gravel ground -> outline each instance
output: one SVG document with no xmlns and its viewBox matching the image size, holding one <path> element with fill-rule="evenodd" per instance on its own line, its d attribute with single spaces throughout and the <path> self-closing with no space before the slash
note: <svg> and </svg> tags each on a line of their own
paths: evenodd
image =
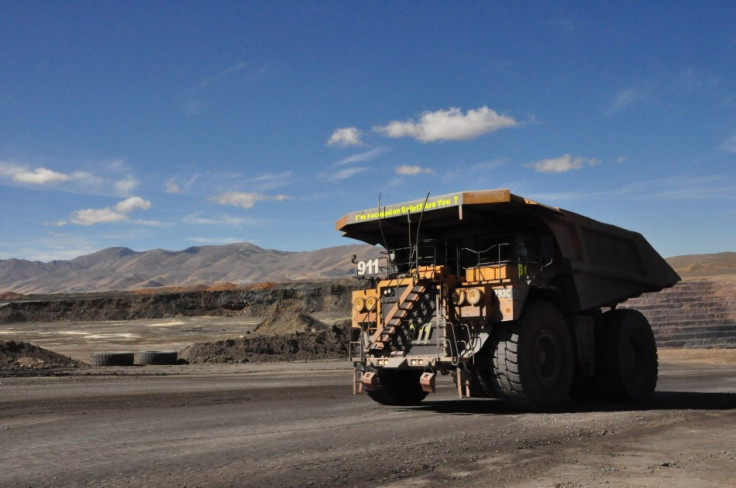
<svg viewBox="0 0 736 488">
<path fill-rule="evenodd" d="M 660 382 L 653 401 L 644 405 L 593 404 L 568 412 L 549 414 L 521 414 L 509 410 L 496 400 L 458 400 L 448 377 L 441 377 L 438 391 L 416 408 L 383 407 L 362 396 L 351 396 L 349 364 L 343 361 L 213 365 L 155 366 L 74 370 L 69 376 L 0 378 L 0 430 L 3 436 L 3 455 L 0 459 L 0 487 L 103 486 L 223 487 L 230 486 L 455 486 L 546 487 L 660 486 L 669 488 L 732 486 L 736 467 L 736 368 L 732 351 L 708 351 L 707 358 L 688 351 L 663 352 Z"/>
</svg>

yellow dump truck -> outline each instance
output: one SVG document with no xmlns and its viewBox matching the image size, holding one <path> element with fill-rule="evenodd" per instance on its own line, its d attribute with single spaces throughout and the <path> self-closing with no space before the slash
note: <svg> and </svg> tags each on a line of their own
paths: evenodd
<svg viewBox="0 0 736 488">
<path fill-rule="evenodd" d="M 365 285 L 353 293 L 350 358 L 354 363 L 354 393 L 365 393 L 380 404 L 415 405 L 435 390 L 436 374 L 452 374 L 460 397 L 498 397 L 515 409 L 541 411 L 563 408 L 572 400 L 603 399 L 614 401 L 644 401 L 654 393 L 658 372 L 658 357 L 654 337 L 647 319 L 636 310 L 615 308 L 629 298 L 673 286 L 681 279 L 640 234 L 518 196 L 505 189 L 460 192 L 350 213 L 339 219 L 335 227 L 347 237 L 383 247 L 379 259 L 356 262 L 356 273 Z"/>
</svg>

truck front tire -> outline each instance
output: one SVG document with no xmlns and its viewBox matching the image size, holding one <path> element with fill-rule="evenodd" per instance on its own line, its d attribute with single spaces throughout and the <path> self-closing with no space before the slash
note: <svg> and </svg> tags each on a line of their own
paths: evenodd
<svg viewBox="0 0 736 488">
<path fill-rule="evenodd" d="M 420 378 L 423 371 L 389 369 L 379 369 L 377 372 L 377 383 L 375 389 L 365 391 L 370 398 L 379 403 L 386 405 L 417 405 L 429 394 L 423 390 L 420 383 Z"/>
<path fill-rule="evenodd" d="M 527 304 L 519 320 L 514 322 L 497 324 L 493 337 L 493 359 L 494 386 L 501 399 L 512 408 L 531 411 L 541 411 L 558 409 L 570 403 L 570 393 L 574 368 L 574 351 L 568 325 L 558 308 L 550 302 L 539 301 Z"/>
</svg>

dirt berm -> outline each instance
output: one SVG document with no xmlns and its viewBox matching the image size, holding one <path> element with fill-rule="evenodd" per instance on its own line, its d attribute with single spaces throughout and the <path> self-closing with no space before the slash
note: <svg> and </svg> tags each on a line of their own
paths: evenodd
<svg viewBox="0 0 736 488">
<path fill-rule="evenodd" d="M 351 291 L 360 285 L 356 280 L 337 280 L 320 282 L 295 282 L 280 284 L 269 283 L 245 286 L 222 290 L 182 289 L 149 289 L 137 291 L 81 294 L 35 295 L 9 297 L 0 301 L 0 323 L 70 321 L 125 320 L 187 316 L 268 317 L 274 304 L 291 301 L 302 303 L 305 313 L 323 313 L 349 316 Z"/>
<path fill-rule="evenodd" d="M 48 370 L 53 370 L 63 368 L 74 368 L 83 367 L 83 364 L 70 358 L 31 344 L 17 341 L 10 341 L 0 340 L 0 377 L 3 372 L 15 375 L 24 372 L 28 374 L 38 373 L 42 373 Z"/>
<path fill-rule="evenodd" d="M 109 294 L 63 295 L 10 297 L 0 305 L 0 323 L 23 322 L 86 321 L 124 320 L 189 316 L 216 316 L 256 318 L 263 320 L 253 332 L 245 336 L 208 343 L 194 344 L 179 352 L 179 358 L 190 363 L 233 363 L 325 359 L 341 359 L 347 357 L 351 292 L 360 284 L 353 280 L 323 282 L 298 282 L 278 285 L 270 283 L 224 290 L 149 290 Z M 11 358 L 8 363 L 19 365 Z"/>
<path fill-rule="evenodd" d="M 326 359 L 343 359 L 347 357 L 350 325 L 349 319 L 340 320 L 331 325 L 325 324 L 305 312 L 300 304 L 291 303 L 284 306 L 277 304 L 267 318 L 252 334 L 235 339 L 222 340 L 212 343 L 201 343 L 192 345 L 180 352 L 179 357 L 190 363 L 240 363 L 262 361 L 284 361 Z"/>
</svg>

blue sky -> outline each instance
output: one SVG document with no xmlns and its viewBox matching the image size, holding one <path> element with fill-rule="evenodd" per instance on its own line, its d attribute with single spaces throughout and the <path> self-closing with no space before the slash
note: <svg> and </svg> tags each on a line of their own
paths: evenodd
<svg viewBox="0 0 736 488">
<path fill-rule="evenodd" d="M 334 230 L 335 221 L 346 213 L 376 206 L 379 197 L 387 204 L 465 190 L 509 188 L 515 193 L 643 233 L 663 256 L 736 250 L 736 23 L 734 2 L 362 2 L 0 1 L 0 259 L 65 260 L 116 245 L 140 251 L 248 241 L 265 248 L 299 251 L 352 243 Z"/>
</svg>

